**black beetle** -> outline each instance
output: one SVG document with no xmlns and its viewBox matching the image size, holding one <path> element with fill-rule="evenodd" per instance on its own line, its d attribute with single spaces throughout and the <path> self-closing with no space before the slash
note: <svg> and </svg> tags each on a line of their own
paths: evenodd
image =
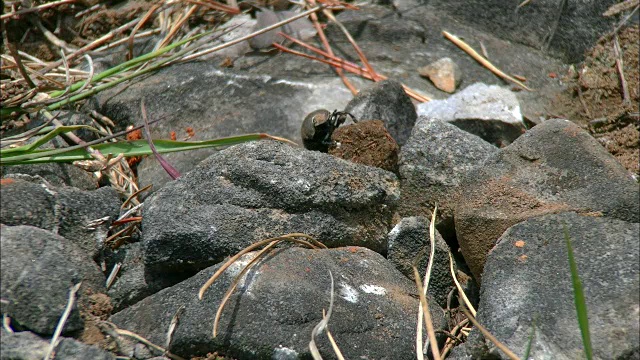
<svg viewBox="0 0 640 360">
<path fill-rule="evenodd" d="M 303 142 L 305 148 L 309 150 L 328 152 L 329 146 L 334 144 L 331 137 L 335 129 L 336 129 L 346 121 L 349 116 L 354 122 L 358 122 L 351 113 L 334 110 L 331 114 L 328 110 L 321 109 L 312 112 L 306 116 L 302 124 L 301 131 L 301 135 Z"/>
</svg>

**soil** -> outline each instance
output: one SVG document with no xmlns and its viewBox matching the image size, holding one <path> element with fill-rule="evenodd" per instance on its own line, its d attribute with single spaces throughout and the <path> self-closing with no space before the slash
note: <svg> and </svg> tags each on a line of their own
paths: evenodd
<svg viewBox="0 0 640 360">
<path fill-rule="evenodd" d="M 393 172 L 397 172 L 397 165 L 399 148 L 396 142 L 390 135 L 386 129 L 383 122 L 379 120 L 361 121 L 355 124 L 344 126 L 337 129 L 332 136 L 332 140 L 336 142 L 337 146 L 334 146 L 329 149 L 329 154 L 352 162 L 381 168 Z"/>
<path fill-rule="evenodd" d="M 614 49 L 615 37 L 602 38 L 588 53 L 585 60 L 578 68 L 566 76 L 569 86 L 567 91 L 556 98 L 553 104 L 554 112 L 549 115 L 569 119 L 586 129 L 637 178 L 640 174 L 639 163 L 639 114 L 640 88 L 639 77 L 640 27 L 636 25 L 621 30 L 617 35 L 617 40 L 620 46 L 624 77 L 627 83 L 629 101 L 625 104 L 620 75 L 616 62 L 618 58 Z"/>
</svg>

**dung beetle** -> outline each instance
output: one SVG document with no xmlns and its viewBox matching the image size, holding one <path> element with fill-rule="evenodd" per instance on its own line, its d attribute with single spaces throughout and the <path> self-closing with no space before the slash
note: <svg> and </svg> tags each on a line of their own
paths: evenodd
<svg viewBox="0 0 640 360">
<path fill-rule="evenodd" d="M 325 109 L 319 109 L 307 115 L 302 124 L 301 131 L 301 135 L 303 142 L 305 148 L 309 150 L 328 152 L 329 147 L 334 144 L 331 138 L 334 131 L 350 117 L 354 122 L 358 122 L 353 115 L 349 113 L 335 110 L 331 113 Z"/>
</svg>

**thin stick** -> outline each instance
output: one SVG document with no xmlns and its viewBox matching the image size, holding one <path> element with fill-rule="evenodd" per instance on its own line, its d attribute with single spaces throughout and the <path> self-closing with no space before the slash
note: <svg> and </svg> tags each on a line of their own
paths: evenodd
<svg viewBox="0 0 640 360">
<path fill-rule="evenodd" d="M 460 308 L 467 317 L 478 329 L 487 339 L 493 343 L 511 359 L 514 360 L 520 360 L 518 356 L 502 343 L 485 328 L 475 319 L 475 316 L 471 315 L 464 305 L 461 304 Z"/>
<path fill-rule="evenodd" d="M 60 319 L 52 337 L 50 345 L 46 354 L 43 360 L 49 360 L 54 350 L 58 343 L 59 337 L 68 318 L 72 310 L 75 300 L 77 291 L 78 291 L 82 283 L 83 282 L 79 282 L 70 289 L 68 301 L 67 305 Z"/>
<path fill-rule="evenodd" d="M 234 45 L 251 38 L 277 28 L 285 24 L 289 23 L 293 21 L 307 16 L 312 13 L 316 12 L 326 6 L 320 5 L 309 10 L 292 17 L 284 20 L 262 29 L 247 35 L 209 49 L 204 50 L 185 57 L 181 60 L 188 61 L 193 59 L 210 53 L 215 52 L 227 47 Z"/>
<path fill-rule="evenodd" d="M 614 36 L 614 53 L 616 57 L 616 65 L 620 80 L 621 87 L 623 95 L 623 104 L 626 105 L 632 104 L 631 103 L 627 81 L 626 81 L 623 69 L 623 60 L 617 33 Z"/>
<path fill-rule="evenodd" d="M 43 4 L 38 6 L 28 8 L 17 11 L 4 14 L 0 16 L 0 20 L 4 20 L 8 18 L 13 17 L 24 14 L 44 10 L 48 8 L 56 6 L 74 2 L 77 0 L 59 0 L 61 1 L 56 1 L 48 3 Z"/>
<path fill-rule="evenodd" d="M 498 76 L 504 79 L 512 82 L 526 90 L 534 91 L 516 79 L 503 72 L 496 67 L 486 59 L 479 54 L 472 48 L 462 40 L 446 31 L 442 31 L 443 35 L 449 40 L 468 54 L 475 60 L 479 62 L 483 66 Z"/>
<path fill-rule="evenodd" d="M 124 335 L 133 338 L 146 345 L 157 350 L 158 351 L 164 353 L 164 356 L 168 357 L 175 360 L 186 360 L 178 355 L 173 354 L 167 350 L 153 343 L 139 335 L 127 330 L 120 329 L 116 328 L 116 332 L 120 335 Z"/>
<path fill-rule="evenodd" d="M 137 32 L 147 21 L 153 14 L 156 11 L 161 7 L 162 3 L 156 3 L 150 8 L 132 30 L 130 35 L 128 39 L 129 56 L 127 60 L 133 59 L 133 49 L 135 36 Z"/>
<path fill-rule="evenodd" d="M 170 346 L 172 341 L 174 332 L 177 327 L 179 320 L 179 318 L 184 311 L 186 306 L 182 305 L 181 305 L 173 316 L 168 329 L 167 333 L 165 346 L 166 350 L 165 349 L 164 355 L 166 356 L 167 353 L 169 353 Z"/>
<path fill-rule="evenodd" d="M 32 24 L 39 28 L 43 34 L 52 44 L 65 50 L 68 52 L 73 52 L 78 50 L 73 46 L 60 39 L 43 25 L 39 18 L 30 18 Z"/>
<path fill-rule="evenodd" d="M 19 71 L 23 78 L 27 83 L 30 88 L 36 88 L 35 84 L 28 75 L 27 70 L 26 70 L 14 45 L 10 43 L 5 39 L 5 43 L 18 68 Z"/>
<path fill-rule="evenodd" d="M 113 268 L 108 277 L 106 281 L 106 289 L 109 290 L 115 280 L 115 279 L 121 268 L 122 264 L 123 263 L 116 263 Z"/>
</svg>

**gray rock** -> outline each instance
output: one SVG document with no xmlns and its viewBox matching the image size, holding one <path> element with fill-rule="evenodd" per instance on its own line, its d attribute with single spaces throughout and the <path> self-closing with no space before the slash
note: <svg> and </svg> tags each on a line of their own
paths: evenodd
<svg viewBox="0 0 640 360">
<path fill-rule="evenodd" d="M 52 185 L 57 187 L 64 186 L 69 186 L 85 190 L 95 190 L 98 184 L 91 174 L 73 165 L 62 163 L 48 163 L 44 164 L 36 164 L 9 166 L 4 166 L 0 167 L 2 177 L 10 177 L 15 174 L 23 174 L 35 177 L 40 177 L 44 179 Z"/>
<path fill-rule="evenodd" d="M 388 248 L 388 260 L 401 272 L 411 280 L 415 280 L 412 265 L 416 265 L 421 277 L 424 277 L 428 265 L 430 254 L 430 242 L 429 227 L 430 221 L 424 217 L 409 217 L 401 220 L 389 233 Z M 451 276 L 449 265 L 449 248 L 436 229 L 435 234 L 435 250 L 429 285 L 428 292 L 442 308 L 446 308 L 447 296 L 454 285 Z M 414 262 L 419 256 L 419 262 Z"/>
<path fill-rule="evenodd" d="M 131 330 L 155 343 L 164 344 L 167 329 L 173 316 L 180 306 L 185 306 L 173 336 L 171 352 L 184 357 L 201 356 L 218 350 L 235 359 L 310 358 L 308 346 L 312 329 L 322 318 L 322 309 L 328 309 L 330 297 L 330 270 L 335 281 L 335 300 L 329 328 L 346 358 L 407 359 L 415 357 L 415 321 L 418 305 L 413 284 L 381 256 L 365 248 L 354 247 L 324 250 L 312 250 L 295 247 L 279 250 L 258 263 L 239 283 L 239 287 L 229 300 L 222 314 L 216 339 L 212 337 L 212 327 L 217 307 L 231 282 L 243 267 L 255 254 L 248 254 L 233 265 L 207 290 L 202 301 L 197 298 L 197 291 L 221 265 L 213 266 L 185 281 L 163 290 L 112 316 L 110 320 L 121 328 Z M 326 337 L 322 335 L 315 339 L 324 358 L 334 358 Z M 442 329 L 445 323 L 443 311 L 434 306 L 430 309 L 436 329 Z"/>
<path fill-rule="evenodd" d="M 526 131 L 518 101 L 514 93 L 507 89 L 493 85 L 489 86 L 481 83 L 475 83 L 445 100 L 435 100 L 417 105 L 417 114 L 431 119 L 449 122 L 468 132 L 472 133 L 497 146 L 502 147 L 511 143 Z"/>
<path fill-rule="evenodd" d="M 216 263 L 256 241 L 289 233 L 307 233 L 330 247 L 353 245 L 368 247 L 381 253 L 386 253 L 386 238 L 399 197 L 398 181 L 394 174 L 380 169 L 351 163 L 322 153 L 293 147 L 274 141 L 259 141 L 231 147 L 205 160 L 195 169 L 152 195 L 145 203 L 143 214 L 143 242 L 146 270 L 161 277 L 180 272 L 195 272 Z"/>
<path fill-rule="evenodd" d="M 640 300 L 640 251 L 639 224 L 613 219 L 579 215 L 575 213 L 561 213 L 528 220 L 513 226 L 506 231 L 488 257 L 483 278 L 478 319 L 494 335 L 517 354 L 523 354 L 531 329 L 531 325 L 535 318 L 535 336 L 530 357 L 537 359 L 584 359 L 583 345 L 575 308 L 573 290 L 563 229 L 566 223 L 586 301 L 594 359 L 631 359 L 640 351 L 640 317 L 638 311 Z M 494 346 L 489 342 L 485 342 L 489 348 Z"/>
<path fill-rule="evenodd" d="M 410 98 L 404 91 L 401 83 L 393 80 L 384 80 L 366 89 L 361 91 L 350 101 L 345 110 L 355 116 L 359 120 L 382 120 L 385 124 L 389 132 L 401 147 L 408 139 L 417 117 L 415 108 Z"/>
<path fill-rule="evenodd" d="M 97 265 L 72 242 L 54 233 L 30 226 L 9 226 L 3 225 L 0 238 L 2 248 L 1 297 L 10 302 L 2 309 L 21 326 L 40 334 L 52 334 L 67 304 L 69 291 L 72 286 L 82 281 L 76 304 L 64 328 L 65 333 L 83 329 L 83 321 L 80 317 L 80 311 L 89 306 L 89 296 L 98 293 L 104 293 L 104 277 Z"/>
<path fill-rule="evenodd" d="M 55 187 L 42 178 L 16 174 L 12 174 L 0 189 L 0 222 L 6 225 L 30 225 L 51 231 L 64 237 L 73 242 L 91 257 L 97 256 L 102 247 L 108 231 L 110 222 L 117 218 L 121 204 L 117 191 L 110 187 L 105 187 L 92 191 L 85 191 L 71 187 Z M 92 225 L 93 221 L 107 217 L 106 221 Z"/>
<path fill-rule="evenodd" d="M 576 63 L 583 59 L 585 51 L 591 47 L 599 37 L 610 31 L 619 20 L 615 17 L 606 18 L 601 15 L 612 5 L 620 1 L 611 0 L 558 1 L 552 0 L 542 0 L 529 3 L 525 6 L 519 7 L 520 2 L 515 1 L 507 4 L 500 0 L 482 1 L 450 0 L 437 0 L 428 2 L 439 12 L 445 11 L 458 20 L 464 23 L 493 34 L 503 39 L 527 45 L 535 49 L 539 49 L 561 58 L 569 63 Z"/>
<path fill-rule="evenodd" d="M 49 341 L 39 337 L 35 334 L 30 332 L 23 332 L 9 333 L 3 329 L 0 339 L 1 343 L 0 360 L 42 360 L 46 355 L 50 345 Z M 87 359 L 104 360 L 114 360 L 116 356 L 103 350 L 98 347 L 85 344 L 73 339 L 62 337 L 54 351 L 55 355 L 55 359 L 74 360 L 83 360 Z"/>
<path fill-rule="evenodd" d="M 262 74 L 256 75 L 235 71 L 218 69 L 211 63 L 192 62 L 168 67 L 132 84 L 124 84 L 98 94 L 89 105 L 112 119 L 123 127 L 131 123 L 138 125 L 142 123 L 140 104 L 144 98 L 149 120 L 161 120 L 152 125 L 152 137 L 168 139 L 172 130 L 182 139 L 185 127 L 192 127 L 195 132 L 194 140 L 206 140 L 229 136 L 263 132 L 300 142 L 300 128 L 305 115 L 319 108 L 342 109 L 351 97 L 350 92 L 342 86 L 340 80 L 330 81 L 326 79 L 298 79 L 284 76 L 277 78 Z M 138 171 L 141 187 L 152 182 L 155 191 L 171 179 L 153 157 L 147 157 L 139 164 Z M 162 155 L 178 170 L 184 174 L 216 150 L 206 149 Z M 184 99 L 180 103 L 175 99 Z"/>
<path fill-rule="evenodd" d="M 573 210 L 583 213 L 591 212 L 630 222 L 640 222 L 640 201 L 638 183 L 632 179 L 626 169 L 593 138 L 578 126 L 567 120 L 549 120 L 535 127 L 510 145 L 488 158 L 482 166 L 470 172 L 461 187 L 461 196 L 455 210 L 455 225 L 461 250 L 474 276 L 479 279 L 488 253 L 505 230 L 511 226 L 526 219 L 547 214 Z"/>
<path fill-rule="evenodd" d="M 448 123 L 420 117 L 414 128 L 410 139 L 401 150 L 400 159 L 401 199 L 398 210 L 401 216 L 430 216 L 435 203 L 439 204 L 436 224 L 439 231 L 446 239 L 455 239 L 455 231 L 453 219 L 453 211 L 459 186 L 467 172 L 481 165 L 488 156 L 499 150 L 475 135 L 466 132 Z"/>
<path fill-rule="evenodd" d="M 116 312 L 143 299 L 145 297 L 161 289 L 147 282 L 145 276 L 145 270 L 141 243 L 132 243 L 123 248 L 119 249 L 119 252 L 125 252 L 119 273 L 114 283 L 108 290 L 108 294 L 112 301 L 113 311 Z"/>
</svg>

